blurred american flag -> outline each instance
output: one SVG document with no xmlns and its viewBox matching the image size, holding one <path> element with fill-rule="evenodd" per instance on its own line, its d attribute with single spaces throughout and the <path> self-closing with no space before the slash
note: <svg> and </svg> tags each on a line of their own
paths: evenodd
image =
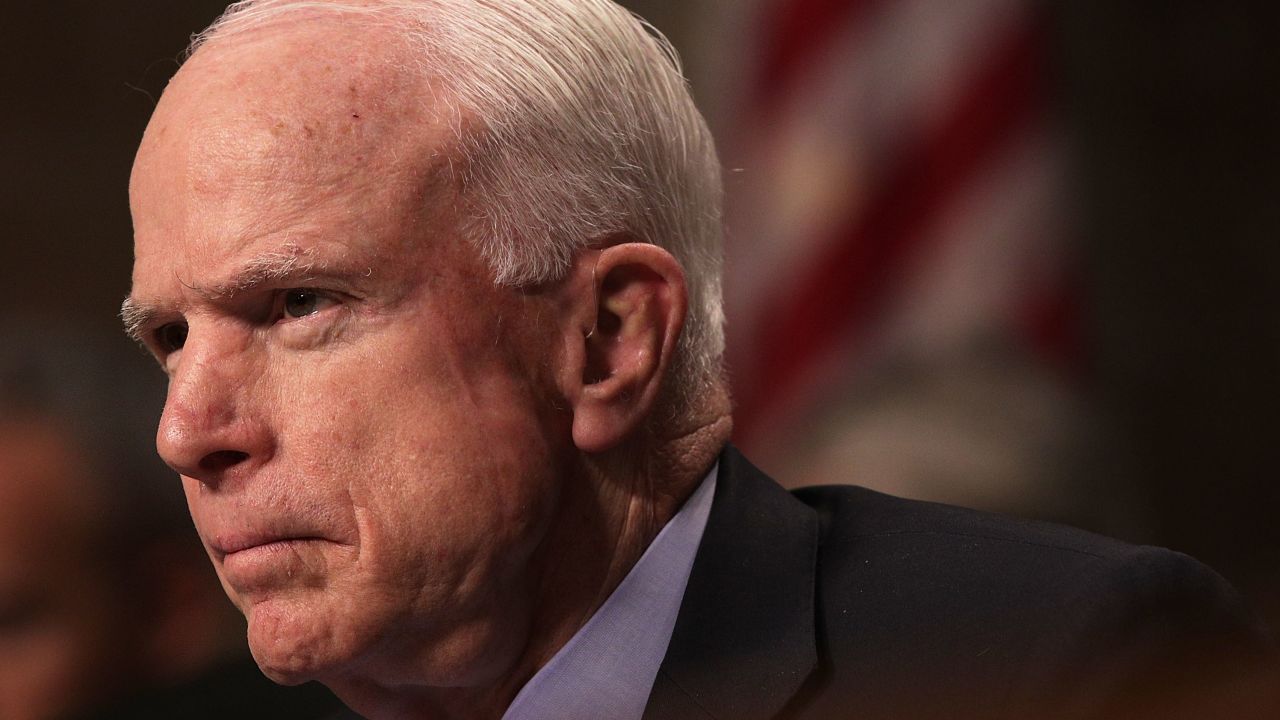
<svg viewBox="0 0 1280 720">
<path fill-rule="evenodd" d="M 906 494 L 997 507 L 1041 503 L 1059 474 L 1052 458 L 1073 456 L 1083 418 L 1072 388 L 1083 358 L 1074 325 L 1073 262 L 1064 225 L 1062 141 L 1051 115 L 1050 34 L 1037 4 L 1024 0 L 755 0 L 703 16 L 711 33 L 733 12 L 744 39 L 726 44 L 735 57 L 719 66 L 746 79 L 717 117 L 728 174 L 728 309 L 737 441 L 791 484 L 852 480 Z"/>
</svg>

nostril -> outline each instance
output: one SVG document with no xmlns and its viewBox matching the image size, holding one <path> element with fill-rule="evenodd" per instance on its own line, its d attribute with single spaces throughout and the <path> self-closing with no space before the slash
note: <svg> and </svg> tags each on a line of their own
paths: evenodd
<svg viewBox="0 0 1280 720">
<path fill-rule="evenodd" d="M 240 463 L 248 459 L 248 454 L 240 451 L 217 451 L 208 454 L 201 459 L 200 464 L 200 468 L 205 471 L 218 471 L 227 469 Z"/>
</svg>

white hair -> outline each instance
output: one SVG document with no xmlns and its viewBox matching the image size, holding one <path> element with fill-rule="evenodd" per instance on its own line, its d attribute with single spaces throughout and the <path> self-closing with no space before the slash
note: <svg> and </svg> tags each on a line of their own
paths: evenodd
<svg viewBox="0 0 1280 720">
<path fill-rule="evenodd" d="M 193 40 L 192 52 L 202 43 L 259 27 L 298 9 L 365 16 L 404 35 L 414 50 L 423 52 L 423 67 L 470 120 L 457 128 L 463 160 L 462 183 L 471 213 L 462 231 L 487 261 L 497 283 L 520 287 L 562 278 L 577 250 L 625 236 L 667 249 L 685 268 L 690 307 L 672 370 L 673 411 L 688 407 L 709 384 L 720 382 L 724 323 L 721 295 L 722 236 L 720 167 L 710 132 L 690 97 L 675 50 L 655 29 L 609 0 L 242 0 Z"/>
</svg>

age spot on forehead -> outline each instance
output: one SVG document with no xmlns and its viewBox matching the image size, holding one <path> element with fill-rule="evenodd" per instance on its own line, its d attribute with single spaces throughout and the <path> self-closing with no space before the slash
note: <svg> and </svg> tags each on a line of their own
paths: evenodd
<svg viewBox="0 0 1280 720">
<path fill-rule="evenodd" d="M 195 154 L 241 152 L 277 163 L 281 157 L 299 158 L 305 153 L 325 168 L 349 168 L 354 164 L 423 156 L 412 146 L 422 140 L 438 140 L 421 110 L 428 93 L 423 92 L 424 79 L 408 71 L 405 63 L 394 62 L 394 47 L 383 58 L 342 47 L 343 40 L 321 30 L 305 34 L 296 32 L 216 41 L 199 49 L 170 89 L 167 106 L 180 123 L 190 129 L 221 131 L 217 143 L 201 142 L 191 148 Z M 285 163 L 278 168 L 284 172 L 300 169 Z"/>
<path fill-rule="evenodd" d="M 392 41 L 370 47 L 352 45 L 350 27 L 323 24 L 263 31 L 212 40 L 197 50 L 163 96 L 135 168 L 135 235 L 140 247 L 162 254 L 176 237 L 198 249 L 218 244 L 219 239 L 247 240 L 273 233 L 302 231 L 349 238 L 378 236 L 398 253 L 423 246 L 423 237 L 449 236 L 457 189 L 451 161 L 457 146 L 452 127 L 429 109 L 438 96 L 431 78 L 421 76 Z"/>
</svg>

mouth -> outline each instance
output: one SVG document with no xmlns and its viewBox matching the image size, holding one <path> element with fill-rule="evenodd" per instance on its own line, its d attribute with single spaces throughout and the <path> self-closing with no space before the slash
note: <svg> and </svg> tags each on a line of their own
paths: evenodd
<svg viewBox="0 0 1280 720">
<path fill-rule="evenodd" d="M 313 535 L 292 535 L 271 534 L 255 535 L 219 536 L 210 543 L 212 559 L 221 576 L 242 597 L 273 593 L 289 588 L 302 588 L 314 586 L 321 581 L 328 563 L 330 541 L 326 538 Z"/>
<path fill-rule="evenodd" d="M 238 534 L 233 533 L 217 536 L 211 540 L 210 547 L 217 560 L 224 560 L 233 556 L 257 551 L 265 553 L 282 550 L 300 544 L 326 541 L 323 537 L 311 535 L 286 535 L 250 533 Z"/>
</svg>

